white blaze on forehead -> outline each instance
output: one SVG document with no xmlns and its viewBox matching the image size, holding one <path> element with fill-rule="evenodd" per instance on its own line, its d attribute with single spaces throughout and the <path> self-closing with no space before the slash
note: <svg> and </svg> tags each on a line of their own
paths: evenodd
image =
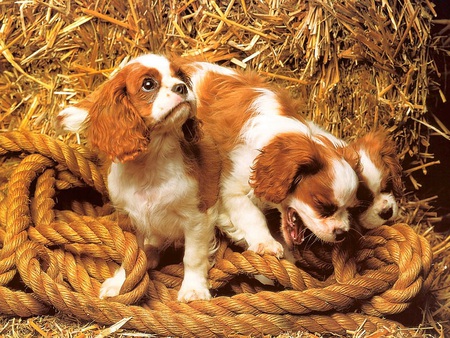
<svg viewBox="0 0 450 338">
<path fill-rule="evenodd" d="M 195 99 L 193 92 L 186 86 L 187 92 L 185 97 L 173 91 L 174 86 L 178 84 L 184 83 L 181 79 L 177 78 L 175 74 L 172 73 L 171 64 L 169 60 L 164 56 L 152 54 L 147 54 L 136 58 L 131 61 L 130 64 L 138 63 L 147 68 L 157 70 L 161 77 L 157 95 L 151 103 L 152 105 L 152 115 L 155 120 L 160 120 L 165 118 L 166 114 L 181 103 L 187 101 L 194 101 Z"/>
<path fill-rule="evenodd" d="M 365 178 L 369 189 L 374 193 L 379 192 L 381 180 L 382 180 L 381 173 L 364 150 L 360 150 L 359 153 L 360 157 L 360 161 L 362 168 L 362 174 Z"/>
<path fill-rule="evenodd" d="M 169 60 L 165 57 L 160 55 L 150 54 L 146 54 L 148 55 L 143 55 L 136 58 L 130 61 L 129 64 L 138 63 L 148 68 L 152 68 L 158 70 L 158 71 L 161 75 L 163 78 L 167 76 L 172 76 L 171 71 L 170 64 Z"/>
<path fill-rule="evenodd" d="M 346 161 L 342 159 L 343 160 L 334 160 L 332 164 L 335 177 L 332 185 L 334 196 L 337 202 L 339 207 L 345 206 L 350 204 L 354 202 L 355 197 L 358 184 L 358 178 L 355 172 L 351 167 Z"/>
</svg>

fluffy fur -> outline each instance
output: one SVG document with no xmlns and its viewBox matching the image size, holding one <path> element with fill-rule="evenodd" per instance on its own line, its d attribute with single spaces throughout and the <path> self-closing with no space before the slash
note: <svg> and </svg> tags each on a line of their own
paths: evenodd
<svg viewBox="0 0 450 338">
<path fill-rule="evenodd" d="M 144 55 L 133 60 L 96 91 L 78 104 L 61 111 L 57 118 L 58 129 L 74 131 L 85 130 L 90 144 L 106 155 L 112 160 L 107 180 L 110 198 L 115 207 L 129 215 L 136 229 L 138 241 L 143 248 L 145 241 L 150 269 L 158 264 L 158 253 L 172 242 L 184 240 L 184 277 L 178 296 L 179 301 L 187 301 L 210 298 L 207 275 L 214 246 L 214 227 L 218 213 L 218 187 L 220 171 L 220 163 L 214 143 L 208 133 L 202 130 L 196 116 L 196 102 L 189 79 L 176 63 L 170 62 L 166 57 L 155 55 Z M 117 295 L 126 276 L 122 267 L 114 276 L 104 282 L 100 291 L 100 297 Z"/>
<path fill-rule="evenodd" d="M 348 208 L 355 204 L 358 181 L 357 175 L 345 157 L 348 152 L 342 150 L 341 146 L 312 131 L 314 125 L 298 116 L 298 108 L 293 101 L 285 92 L 275 89 L 254 73 L 238 71 L 204 62 L 186 62 L 183 67 L 191 78 L 195 94 L 198 98 L 198 116 L 214 138 L 223 162 L 223 169 L 221 177 L 221 227 L 235 242 L 244 242 L 249 249 L 261 254 L 267 253 L 282 257 L 283 246 L 270 235 L 263 212 L 265 208 L 275 207 L 280 210 L 282 217 L 282 229 L 284 240 L 290 245 L 301 243 L 304 238 L 304 225 L 321 239 L 328 242 L 335 242 L 343 240 L 350 227 Z"/>
<path fill-rule="evenodd" d="M 397 199 L 403 194 L 402 173 L 402 168 L 400 164 L 394 141 L 390 138 L 386 131 L 380 130 L 370 132 L 364 136 L 354 141 L 349 145 L 359 154 L 360 162 L 359 178 L 360 182 L 357 193 L 358 202 L 358 206 L 351 211 L 357 223 L 365 229 L 372 229 L 380 226 L 391 220 L 395 219 L 398 214 L 398 209 Z"/>
</svg>

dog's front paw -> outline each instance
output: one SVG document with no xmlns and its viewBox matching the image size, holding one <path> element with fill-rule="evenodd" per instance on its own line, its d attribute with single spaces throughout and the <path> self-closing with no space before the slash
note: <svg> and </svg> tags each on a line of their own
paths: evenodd
<svg viewBox="0 0 450 338">
<path fill-rule="evenodd" d="M 211 295 L 209 290 L 206 288 L 196 288 L 194 289 L 180 289 L 179 293 L 178 294 L 178 301 L 181 302 L 190 302 L 196 300 L 207 300 L 211 299 Z"/>
<path fill-rule="evenodd" d="M 107 297 L 113 297 L 119 295 L 122 286 L 125 281 L 126 277 L 125 269 L 121 266 L 115 273 L 114 276 L 107 279 L 103 282 L 100 288 L 99 297 L 101 299 L 103 299 Z"/>
<path fill-rule="evenodd" d="M 265 241 L 256 243 L 249 246 L 248 250 L 253 251 L 261 255 L 266 254 L 274 255 L 278 258 L 282 258 L 284 255 L 284 250 L 282 244 L 272 238 Z"/>
<path fill-rule="evenodd" d="M 196 300 L 207 300 L 211 299 L 211 295 L 209 290 L 206 286 L 198 285 L 187 285 L 190 283 L 185 283 L 185 281 L 183 281 L 183 283 L 178 293 L 178 301 L 183 302 L 188 302 Z"/>
</svg>

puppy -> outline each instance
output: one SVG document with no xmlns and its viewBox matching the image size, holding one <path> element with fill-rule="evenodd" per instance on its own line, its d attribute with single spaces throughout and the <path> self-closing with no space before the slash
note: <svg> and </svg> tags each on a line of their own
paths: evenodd
<svg viewBox="0 0 450 338">
<path fill-rule="evenodd" d="M 283 246 L 270 235 L 263 210 L 275 207 L 281 212 L 281 227 L 284 239 L 290 245 L 303 242 L 305 225 L 320 239 L 327 242 L 338 242 L 343 240 L 350 228 L 348 208 L 355 205 L 358 177 L 340 148 L 328 139 L 319 135 L 314 135 L 308 122 L 296 113 L 300 110 L 286 93 L 271 86 L 254 73 L 235 70 L 204 62 L 187 62 L 182 66 L 192 80 L 194 92 L 198 99 L 198 116 L 214 138 L 223 162 L 220 193 L 221 201 L 220 226 L 234 241 L 246 243 L 248 249 L 261 254 L 267 253 L 283 257 Z"/>
<path fill-rule="evenodd" d="M 360 160 L 359 178 L 360 182 L 358 188 L 357 194 L 358 206 L 350 210 L 357 224 L 366 229 L 372 229 L 380 226 L 396 218 L 398 214 L 398 209 L 397 199 L 401 197 L 403 192 L 402 173 L 402 168 L 400 164 L 394 141 L 388 135 L 386 131 L 380 130 L 368 132 L 362 137 L 352 142 L 349 146 L 356 150 L 359 156 Z"/>
<path fill-rule="evenodd" d="M 396 218 L 398 214 L 398 207 L 397 200 L 403 195 L 402 168 L 398 156 L 395 143 L 389 136 L 386 130 L 380 129 L 371 131 L 362 137 L 353 141 L 349 144 L 343 140 L 336 137 L 316 124 L 308 122 L 314 136 L 327 138 L 331 142 L 344 151 L 350 151 L 349 148 L 354 150 L 358 154 L 351 163 L 359 178 L 359 183 L 357 193 L 357 206 L 350 209 L 353 218 L 356 222 L 356 226 L 360 226 L 365 229 L 372 229 L 380 226 Z"/>
<path fill-rule="evenodd" d="M 107 182 L 110 199 L 116 208 L 128 214 L 134 225 L 139 243 L 149 253 L 149 269 L 158 265 L 158 253 L 172 242 L 184 239 L 184 277 L 177 299 L 184 302 L 210 298 L 207 276 L 210 265 L 210 259 L 215 247 L 214 228 L 218 213 L 218 189 L 220 170 L 220 161 L 213 141 L 206 131 L 202 131 L 196 116 L 196 99 L 189 79 L 177 64 L 163 56 L 150 54 L 139 57 L 131 61 L 112 78 L 81 102 L 60 112 L 56 119 L 59 129 L 74 131 L 85 130 L 87 139 L 92 146 L 108 156 L 111 161 Z M 114 276 L 103 283 L 100 292 L 100 298 L 118 295 L 125 278 L 125 270 L 121 267 Z"/>
</svg>

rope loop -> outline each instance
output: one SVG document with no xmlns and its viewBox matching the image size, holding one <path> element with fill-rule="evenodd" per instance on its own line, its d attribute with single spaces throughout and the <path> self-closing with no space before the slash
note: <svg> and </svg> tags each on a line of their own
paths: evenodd
<svg viewBox="0 0 450 338">
<path fill-rule="evenodd" d="M 406 224 L 380 227 L 359 238 L 349 239 L 338 245 L 315 243 L 299 248 L 294 254 L 297 261 L 295 265 L 286 260 L 237 249 L 224 238 L 219 236 L 219 246 L 209 278 L 214 297 L 211 301 L 177 302 L 176 297 L 183 277 L 182 250 L 173 249 L 158 269 L 146 271 L 146 255 L 139 247 L 129 219 L 115 210 L 109 203 L 101 162 L 94 153 L 80 146 L 72 147 L 48 136 L 29 132 L 7 132 L 0 135 L 0 156 L 16 159 L 7 184 L 0 193 L 0 314 L 25 317 L 45 314 L 55 309 L 82 319 L 110 325 L 125 317 L 132 317 L 126 327 L 166 336 L 209 337 L 232 335 L 275 335 L 288 331 L 333 332 L 340 335 L 360 327 L 371 333 L 381 326 L 402 325 L 382 318 L 403 311 L 427 292 L 433 280 L 432 253 L 429 243 Z M 112 276 L 120 265 L 126 270 L 126 280 L 119 296 L 108 299 L 98 299 L 101 282 Z"/>
</svg>

